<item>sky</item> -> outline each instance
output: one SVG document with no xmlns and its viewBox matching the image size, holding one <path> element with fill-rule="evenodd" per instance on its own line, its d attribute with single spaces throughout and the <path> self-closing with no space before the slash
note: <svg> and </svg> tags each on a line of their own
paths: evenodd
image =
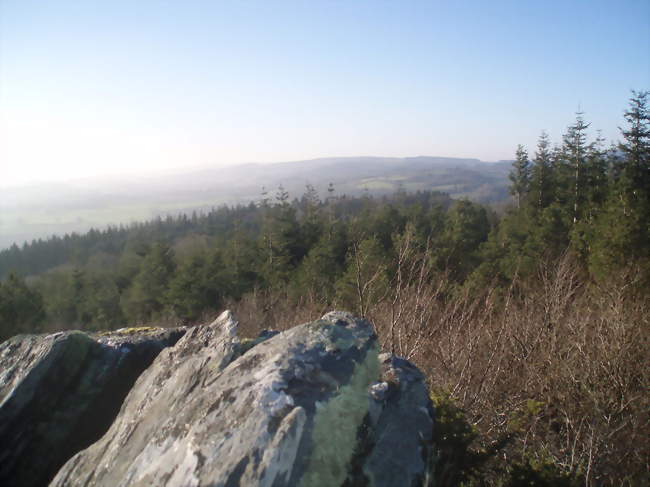
<svg viewBox="0 0 650 487">
<path fill-rule="evenodd" d="M 631 89 L 650 90 L 650 4 L 649 0 L 441 1 L 345 1 L 295 0 L 182 1 L 0 0 L 0 187 L 81 177 L 126 175 L 251 162 L 285 161 L 338 156 L 418 156 L 472 157 L 488 161 L 511 159 L 520 142 L 532 152 L 542 129 L 558 142 L 579 109 L 609 142 L 617 139 Z"/>
</svg>

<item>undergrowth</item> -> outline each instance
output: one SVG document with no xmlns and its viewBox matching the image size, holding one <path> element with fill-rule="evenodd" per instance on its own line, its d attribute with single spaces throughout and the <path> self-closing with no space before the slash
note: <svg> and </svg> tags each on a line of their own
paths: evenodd
<svg viewBox="0 0 650 487">
<path fill-rule="evenodd" d="M 491 286 L 479 292 L 451 286 L 444 274 L 427 276 L 424 285 L 405 278 L 387 294 L 370 305 L 366 316 L 373 322 L 383 348 L 411 360 L 426 374 L 437 413 L 437 423 L 434 477 L 436 486 L 457 485 L 547 486 L 647 485 L 650 453 L 650 416 L 648 350 L 649 311 L 647 298 L 618 285 L 613 275 L 610 286 L 586 280 L 573 260 L 568 255 L 559 262 L 544 266 L 532 280 L 514 282 L 507 290 Z M 228 304 L 241 320 L 243 335 L 253 337 L 263 329 L 283 329 L 318 318 L 330 308 L 354 309 L 354 303 L 310 301 L 286 291 L 252 293 Z"/>
</svg>

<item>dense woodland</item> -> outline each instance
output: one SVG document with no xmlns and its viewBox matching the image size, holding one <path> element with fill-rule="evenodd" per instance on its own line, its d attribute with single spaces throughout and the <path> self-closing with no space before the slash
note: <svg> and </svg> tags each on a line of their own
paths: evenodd
<svg viewBox="0 0 650 487">
<path fill-rule="evenodd" d="M 580 113 L 557 144 L 543 132 L 535 148 L 518 147 L 511 174 L 513 203 L 505 213 L 467 200 L 454 201 L 441 192 L 398 192 L 390 197 L 345 197 L 332 186 L 321 196 L 308 184 L 304 194 L 294 199 L 281 187 L 269 193 L 263 190 L 259 200 L 246 206 L 222 207 L 209 211 L 35 241 L 0 251 L 0 340 L 18 333 L 66 329 L 103 330 L 148 323 L 167 325 L 200 323 L 225 306 L 234 309 L 251 334 L 267 327 L 283 328 L 314 318 L 331 308 L 350 309 L 373 320 L 384 347 L 413 360 L 429 377 L 442 424 L 436 476 L 440 485 L 495 483 L 514 485 L 532 479 L 539 485 L 634 484 L 648 480 L 649 437 L 648 346 L 650 279 L 650 118 L 647 92 L 633 93 L 622 123 L 620 143 L 607 148 Z"/>
</svg>

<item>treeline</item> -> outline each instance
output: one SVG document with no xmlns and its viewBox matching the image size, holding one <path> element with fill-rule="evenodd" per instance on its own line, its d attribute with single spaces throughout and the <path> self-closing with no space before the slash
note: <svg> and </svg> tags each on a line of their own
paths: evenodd
<svg viewBox="0 0 650 487">
<path fill-rule="evenodd" d="M 247 292 L 281 287 L 294 289 L 296 294 L 308 292 L 330 299 L 346 295 L 346 274 L 352 258 L 350 251 L 354 246 L 373 255 L 367 266 L 389 258 L 393 236 L 402 234 L 408 222 L 414 222 L 423 237 L 444 228 L 446 220 L 457 222 L 475 220 L 482 229 L 474 244 L 476 248 L 487 236 L 489 226 L 486 209 L 468 202 L 453 205 L 448 195 L 433 192 L 403 193 L 383 199 L 337 197 L 332 186 L 324 202 L 310 185 L 302 198 L 290 201 L 288 193 L 280 187 L 275 195 L 264 194 L 256 205 L 218 208 L 206 214 L 181 215 L 120 228 L 115 228 L 35 242 L 3 251 L 0 256 L 4 269 L 11 269 L 0 291 L 11 312 L 4 315 L 2 338 L 21 332 L 62 328 L 103 329 L 156 320 L 168 322 L 193 322 L 203 313 L 219 309 L 227 299 L 239 299 Z M 455 246 L 455 237 L 448 232 L 439 240 L 449 249 Z"/>
<path fill-rule="evenodd" d="M 480 274 L 489 279 L 497 276 L 507 281 L 517 273 L 530 273 L 542 258 L 554 258 L 568 250 L 573 253 L 596 280 L 625 270 L 634 280 L 633 285 L 647 288 L 650 268 L 650 126 L 648 110 L 648 92 L 634 93 L 624 114 L 627 127 L 622 130 L 623 141 L 611 147 L 605 147 L 601 136 L 589 141 L 587 133 L 588 125 L 580 112 L 563 137 L 561 146 L 552 146 L 547 134 L 542 132 L 532 160 L 524 147 L 519 146 L 510 176 L 516 208 L 503 219 L 482 250 L 483 259 Z"/>
<path fill-rule="evenodd" d="M 541 262 L 551 260 L 571 251 L 595 281 L 626 271 L 635 289 L 647 289 L 649 274 L 650 173 L 647 93 L 634 93 L 625 116 L 622 142 L 613 147 L 604 147 L 602 138 L 587 139 L 588 126 L 580 113 L 556 147 L 544 132 L 532 157 L 519 145 L 511 174 L 514 207 L 500 220 L 489 208 L 467 201 L 452 202 L 447 195 L 429 192 L 403 193 L 382 199 L 337 197 L 332 185 L 324 199 L 309 184 L 304 195 L 292 201 L 281 186 L 273 196 L 264 191 L 256 205 L 217 208 L 205 214 L 182 215 L 133 225 L 37 241 L 0 252 L 0 274 L 8 276 L 0 288 L 1 338 L 20 332 L 60 328 L 102 329 L 156 320 L 192 322 L 206 312 L 220 308 L 227 299 L 237 300 L 253 290 L 287 289 L 290 297 L 363 311 L 389 287 L 398 262 L 397 248 L 408 232 L 411 245 L 428 251 L 433 269 L 445 273 L 459 288 L 480 289 L 493 283 L 505 288 L 515 277 L 533 274 Z M 372 278 L 361 294 L 359 287 Z"/>
</svg>

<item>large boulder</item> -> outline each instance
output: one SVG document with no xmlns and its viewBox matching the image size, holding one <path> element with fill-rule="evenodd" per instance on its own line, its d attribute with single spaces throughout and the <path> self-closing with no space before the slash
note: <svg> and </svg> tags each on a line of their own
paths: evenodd
<svg viewBox="0 0 650 487">
<path fill-rule="evenodd" d="M 42 335 L 19 335 L 0 344 L 0 485 L 46 485 L 68 459 L 97 440 L 107 431 L 118 412 L 123 401 L 140 373 L 146 369 L 162 349 L 175 343 L 185 330 L 168 330 L 153 328 L 135 329 L 91 335 L 76 331 Z"/>
<path fill-rule="evenodd" d="M 137 380 L 110 429 L 99 441 L 70 459 L 52 481 L 52 485 L 159 486 L 182 486 L 385 485 L 421 485 L 425 479 L 433 421 L 432 409 L 421 374 L 410 363 L 387 355 L 379 358 L 377 341 L 371 323 L 342 312 L 329 313 L 321 319 L 273 336 L 269 334 L 252 343 L 242 343 L 237 337 L 237 322 L 228 311 L 211 324 L 190 329 L 175 346 L 164 350 Z"/>
</svg>

